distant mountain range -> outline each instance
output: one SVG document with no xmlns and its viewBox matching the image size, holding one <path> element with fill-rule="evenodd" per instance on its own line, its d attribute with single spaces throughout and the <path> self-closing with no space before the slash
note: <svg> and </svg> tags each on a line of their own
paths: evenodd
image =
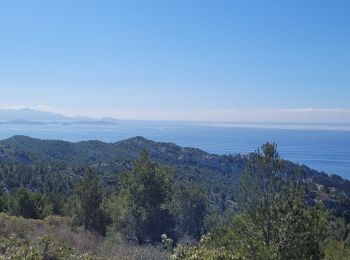
<svg viewBox="0 0 350 260">
<path fill-rule="evenodd" d="M 75 124 L 96 124 L 102 125 L 115 124 L 119 122 L 119 120 L 112 118 L 102 118 L 98 119 L 87 117 L 71 117 L 65 116 L 61 114 L 50 112 L 30 109 L 26 108 L 20 109 L 0 109 L 0 124 L 8 124 L 31 125 L 56 124 L 68 124 L 66 125 Z"/>
</svg>

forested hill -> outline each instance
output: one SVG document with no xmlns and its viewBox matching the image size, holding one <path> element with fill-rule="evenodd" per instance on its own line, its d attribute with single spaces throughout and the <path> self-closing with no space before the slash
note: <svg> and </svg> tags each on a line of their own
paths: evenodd
<svg viewBox="0 0 350 260">
<path fill-rule="evenodd" d="M 58 140 L 44 140 L 36 139 L 24 136 L 14 136 L 8 139 L 0 141 L 0 156 L 4 159 L 16 160 L 23 163 L 32 163 L 36 161 L 63 162 L 79 166 L 91 165 L 100 162 L 116 160 L 124 161 L 137 159 L 142 150 L 147 150 L 155 161 L 167 164 L 179 164 L 177 163 L 193 164 L 204 166 L 225 171 L 231 171 L 237 167 L 240 163 L 245 162 L 246 156 L 235 155 L 225 156 L 221 156 L 207 153 L 199 149 L 191 148 L 184 148 L 172 143 L 165 143 L 155 142 L 142 137 L 136 137 L 113 143 L 107 143 L 99 141 L 84 141 L 75 143 Z"/>
<path fill-rule="evenodd" d="M 15 161 L 21 164 L 27 165 L 38 164 L 60 164 L 69 167 L 76 167 L 91 166 L 109 173 L 110 174 L 117 173 L 125 169 L 130 169 L 132 163 L 139 155 L 142 150 L 147 150 L 150 154 L 152 160 L 159 163 L 170 166 L 174 170 L 176 179 L 182 182 L 187 182 L 205 186 L 209 189 L 216 190 L 230 190 L 244 169 L 246 165 L 249 155 L 217 155 L 207 153 L 199 149 L 191 148 L 184 148 L 172 143 L 163 143 L 151 141 L 142 137 L 136 137 L 113 143 L 107 143 L 99 141 L 84 141 L 75 143 L 57 140 L 41 140 L 23 136 L 15 136 L 8 139 L 0 141 L 0 160 L 4 162 L 11 162 Z M 327 190 L 333 190 L 350 195 L 350 181 L 343 179 L 336 175 L 329 175 L 312 170 L 306 166 L 302 166 L 302 174 L 304 181 L 316 185 L 318 189 L 323 188 Z M 291 162 L 286 162 L 285 172 L 290 172 L 297 166 Z"/>
</svg>

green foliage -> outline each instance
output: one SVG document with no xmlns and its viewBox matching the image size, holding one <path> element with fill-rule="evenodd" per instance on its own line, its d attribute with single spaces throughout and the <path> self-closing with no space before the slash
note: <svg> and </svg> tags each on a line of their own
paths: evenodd
<svg viewBox="0 0 350 260">
<path fill-rule="evenodd" d="M 62 194 L 68 194 L 73 188 L 75 183 L 80 177 L 81 173 L 81 169 L 69 168 L 69 167 L 56 164 L 50 164 L 39 162 L 31 164 L 25 164 L 12 161 L 0 162 L 0 185 L 1 191 L 8 191 L 10 192 L 19 188 L 25 188 L 34 192 L 45 194 L 49 193 Z"/>
<path fill-rule="evenodd" d="M 328 226 L 328 235 L 327 240 L 330 241 L 334 241 L 332 240 L 338 241 L 342 241 L 344 242 L 346 246 L 350 246 L 350 223 L 346 221 L 348 220 L 346 218 L 338 217 L 331 216 L 329 225 Z"/>
<path fill-rule="evenodd" d="M 39 206 L 40 200 L 38 197 L 24 189 L 20 189 L 16 191 L 16 192 L 10 201 L 9 200 L 9 205 L 10 213 L 17 216 L 22 216 L 26 218 L 39 218 L 39 210 L 40 204 Z"/>
<path fill-rule="evenodd" d="M 278 252 L 272 247 L 267 245 L 260 239 L 258 230 L 253 226 L 249 215 L 241 214 L 233 217 L 227 221 L 221 224 L 211 233 L 204 235 L 198 244 L 192 247 L 184 246 L 180 246 L 180 249 L 177 248 L 174 255 L 175 259 L 278 259 Z M 252 238 L 252 235 L 256 235 L 257 237 Z"/>
<path fill-rule="evenodd" d="M 173 188 L 172 192 L 172 196 L 168 206 L 170 209 L 171 213 L 174 217 L 176 224 L 176 237 L 180 238 L 186 235 L 198 240 L 204 232 L 204 226 L 205 218 L 208 213 L 209 209 L 208 197 L 197 187 L 186 187 L 182 185 Z"/>
<path fill-rule="evenodd" d="M 210 234 L 202 237 L 201 241 L 194 246 L 189 246 L 179 245 L 171 256 L 170 259 L 178 260 L 183 259 L 210 260 L 243 260 L 248 259 L 239 252 L 226 247 L 218 246 L 213 245 L 212 240 Z"/>
<path fill-rule="evenodd" d="M 275 200 L 279 195 L 283 185 L 281 175 L 281 171 L 283 168 L 283 160 L 280 159 L 276 149 L 276 145 L 268 143 L 262 146 L 262 150 L 258 149 L 256 153 L 250 155 L 250 158 L 248 162 L 247 167 L 240 179 L 239 186 L 238 201 L 241 209 L 248 212 L 253 212 L 258 210 L 262 207 L 268 208 Z"/>
<path fill-rule="evenodd" d="M 325 235 L 325 215 L 321 209 L 307 207 L 304 201 L 304 193 L 295 176 L 282 176 L 283 162 L 278 155 L 276 145 L 267 143 L 250 159 L 247 169 L 241 180 L 240 184 L 241 196 L 240 203 L 242 210 L 248 214 L 250 222 L 248 230 L 243 229 L 243 234 L 247 236 L 252 241 L 257 240 L 262 241 L 267 248 L 275 253 L 275 259 L 319 259 L 322 255 L 321 244 Z M 260 248 L 255 248 L 252 243 L 250 252 L 253 258 Z"/>
<path fill-rule="evenodd" d="M 321 259 L 348 259 L 350 240 L 350 187 L 349 182 L 335 175 L 329 176 L 301 166 L 299 172 L 297 165 L 281 160 L 274 144 L 266 144 L 254 154 L 221 156 L 209 154 L 194 148 L 182 148 L 170 143 L 158 143 L 139 137 L 111 144 L 94 141 L 74 143 L 55 141 L 44 141 L 23 137 L 16 137 L 0 142 L 0 210 L 25 218 L 5 216 L 0 212 L 0 243 L 7 246 L 0 251 L 9 258 L 20 252 L 20 259 L 25 258 L 23 254 L 38 254 L 41 258 L 74 259 L 75 252 L 80 258 L 87 251 L 93 255 L 121 259 L 164 259 L 178 242 L 173 258 L 178 259 Z M 325 222 L 327 215 L 320 205 L 326 205 L 331 215 L 329 222 Z M 149 150 L 151 155 L 143 152 L 137 161 L 133 163 L 143 148 Z M 73 216 L 73 220 L 66 217 L 62 224 L 62 218 L 50 214 Z M 128 244 L 130 240 L 144 245 Z"/>
<path fill-rule="evenodd" d="M 105 213 L 101 208 L 102 198 L 102 187 L 98 177 L 92 170 L 88 169 L 83 178 L 79 182 L 76 187 L 75 191 L 78 199 L 78 207 L 76 217 L 77 222 L 82 224 L 88 230 L 93 232 L 97 232 L 103 235 L 107 234 L 106 233 L 106 227 L 108 223 L 107 217 Z"/>
<path fill-rule="evenodd" d="M 135 237 L 139 244 L 149 241 L 153 242 L 160 241 L 162 233 L 170 234 L 173 227 L 173 221 L 169 211 L 164 206 L 169 197 L 171 184 L 170 181 L 170 174 L 168 169 L 155 164 L 150 161 L 146 152 L 143 152 L 138 160 L 135 164 L 132 172 L 126 172 L 121 175 L 120 197 L 116 197 L 116 201 L 119 201 L 121 205 L 117 209 L 118 213 L 113 213 L 115 224 L 125 235 Z"/>
<path fill-rule="evenodd" d="M 202 252 L 202 247 L 211 249 L 211 252 L 229 252 L 231 257 L 247 259 L 319 259 L 323 256 L 322 244 L 325 234 L 325 213 L 321 209 L 308 207 L 305 203 L 303 190 L 295 177 L 282 175 L 283 162 L 279 157 L 275 145 L 268 143 L 262 146 L 262 150 L 251 156 L 247 169 L 240 182 L 240 199 L 241 213 L 221 225 L 203 240 L 196 249 L 190 248 L 191 255 Z M 218 255 L 211 259 L 226 259 Z M 185 255 L 185 259 L 191 258 Z"/>
<path fill-rule="evenodd" d="M 326 246 L 325 251 L 325 255 L 324 259 L 327 260 L 346 260 L 350 259 L 350 247 L 348 246 L 342 241 L 332 240 L 334 241 L 330 241 Z"/>
<path fill-rule="evenodd" d="M 8 193 L 4 194 L 0 199 L 1 210 L 17 216 L 22 216 L 28 218 L 41 219 L 51 214 L 62 214 L 63 210 L 64 200 L 64 196 L 59 194 L 51 194 L 53 193 L 43 194 L 29 191 L 23 188 L 21 188 Z"/>
<path fill-rule="evenodd" d="M 0 187 L 7 191 L 24 187 L 34 192 L 45 193 L 65 194 L 71 192 L 76 181 L 79 180 L 84 171 L 85 166 L 91 167 L 99 174 L 104 185 L 113 191 L 116 191 L 120 173 L 130 169 L 132 162 L 137 159 L 141 150 L 149 150 L 152 161 L 172 168 L 174 172 L 174 181 L 178 184 L 199 186 L 203 190 L 208 193 L 210 204 L 222 212 L 227 208 L 234 208 L 237 194 L 236 185 L 247 164 L 248 156 L 239 154 L 231 155 L 219 155 L 209 154 L 198 149 L 190 148 L 183 148 L 171 143 L 160 143 L 151 141 L 141 137 L 136 137 L 114 143 L 107 143 L 96 141 L 87 141 L 74 143 L 55 140 L 42 140 L 21 136 L 16 136 L 0 141 Z M 335 175 L 329 175 L 315 171 L 303 166 L 301 177 L 310 185 L 310 191 L 305 195 L 310 196 L 322 185 L 321 189 L 329 192 L 322 197 L 328 207 L 332 207 L 338 216 L 349 210 L 349 204 L 332 197 L 335 193 L 350 196 L 350 182 Z M 297 165 L 287 161 L 284 165 L 284 171 L 288 174 L 293 173 Z"/>
</svg>

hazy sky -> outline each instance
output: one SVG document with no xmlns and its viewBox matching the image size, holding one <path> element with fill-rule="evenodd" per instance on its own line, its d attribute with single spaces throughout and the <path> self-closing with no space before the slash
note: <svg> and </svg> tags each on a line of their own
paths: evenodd
<svg viewBox="0 0 350 260">
<path fill-rule="evenodd" d="M 350 122 L 350 1 L 293 0 L 279 1 L 190 0 L 98 1 L 29 1 L 0 1 L 0 108 L 30 107 L 60 112 L 70 115 L 113 116 L 121 118 L 211 120 L 298 120 L 330 122 Z"/>
</svg>

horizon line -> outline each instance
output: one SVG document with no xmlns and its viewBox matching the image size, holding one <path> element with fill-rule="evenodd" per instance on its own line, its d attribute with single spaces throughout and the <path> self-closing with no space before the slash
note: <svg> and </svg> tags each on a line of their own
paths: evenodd
<svg viewBox="0 0 350 260">
<path fill-rule="evenodd" d="M 112 118 L 122 120 L 162 121 L 177 121 L 225 123 L 290 123 L 313 124 L 349 124 L 350 120 L 350 108 L 260 108 L 242 108 L 220 109 L 197 109 L 189 112 L 181 110 L 176 111 L 154 110 L 123 110 L 119 109 L 99 110 L 93 110 L 81 109 L 77 110 L 67 109 L 59 109 L 44 105 L 30 106 L 16 105 L 0 106 L 0 110 L 8 110 L 19 111 L 25 109 L 40 112 L 46 112 L 58 114 L 65 117 L 74 118 L 82 118 L 86 117 L 94 119 Z"/>
</svg>

